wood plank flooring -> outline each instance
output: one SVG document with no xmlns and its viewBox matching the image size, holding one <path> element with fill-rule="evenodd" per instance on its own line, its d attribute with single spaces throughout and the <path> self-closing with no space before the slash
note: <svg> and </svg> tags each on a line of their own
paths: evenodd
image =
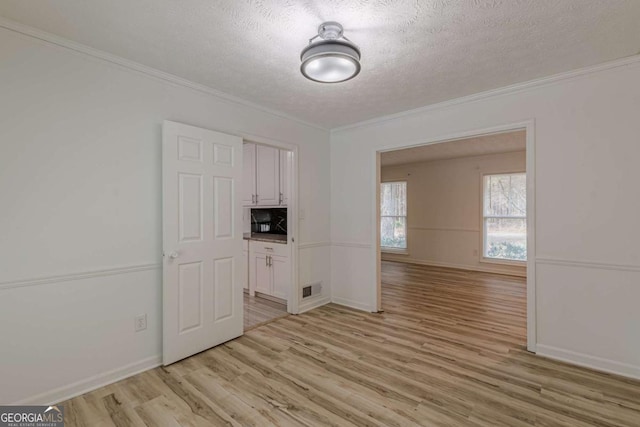
<svg viewBox="0 0 640 427">
<path fill-rule="evenodd" d="M 247 331 L 275 319 L 288 315 L 285 304 L 278 303 L 264 298 L 250 296 L 246 293 L 243 294 L 244 302 L 244 330 Z"/>
<path fill-rule="evenodd" d="M 277 425 L 288 426 L 412 426 L 640 426 L 640 382 L 575 367 L 536 356 L 525 351 L 525 285 L 521 278 L 384 262 L 383 267 L 383 314 L 370 314 L 331 304 L 298 316 L 287 316 L 251 330 L 244 336 L 165 368 L 157 368 L 64 402 L 67 426 L 209 426 L 214 425 L 259 426 Z"/>
</svg>

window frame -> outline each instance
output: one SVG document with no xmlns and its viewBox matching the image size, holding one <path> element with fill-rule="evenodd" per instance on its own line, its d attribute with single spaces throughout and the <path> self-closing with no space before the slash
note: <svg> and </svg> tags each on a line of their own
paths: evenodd
<svg viewBox="0 0 640 427">
<path fill-rule="evenodd" d="M 378 244 L 382 253 L 405 255 L 409 255 L 408 248 L 409 239 L 408 230 L 408 209 L 409 187 L 409 182 L 405 179 L 391 179 L 387 180 L 381 180 L 380 184 L 380 188 L 378 192 L 378 199 L 379 197 L 378 206 L 379 218 L 378 225 L 380 236 Z M 405 204 L 407 208 L 404 218 L 405 218 L 405 237 L 406 247 L 402 248 L 386 247 L 382 245 L 382 239 L 381 226 L 383 217 L 399 217 L 395 216 L 382 215 L 382 207 L 381 205 L 382 201 L 380 197 L 381 187 L 385 184 L 392 184 L 394 183 L 404 183 L 406 188 L 406 199 Z"/>
<path fill-rule="evenodd" d="M 480 254 L 479 261 L 482 263 L 507 265 L 516 266 L 527 266 L 529 256 L 528 249 L 528 241 L 529 237 L 528 222 L 527 216 L 512 216 L 508 217 L 502 216 L 485 216 L 485 176 L 525 174 L 525 191 L 529 192 L 527 174 L 526 170 L 499 170 L 501 171 L 482 172 L 480 175 L 480 224 L 482 236 L 480 240 Z M 524 219 L 527 232 L 527 240 L 526 244 L 527 250 L 527 259 L 523 260 L 516 260 L 497 258 L 493 258 L 485 256 L 485 252 L 487 235 L 487 230 L 485 218 L 501 218 Z M 527 209 L 526 213 L 528 213 L 529 196 L 527 193 Z"/>
</svg>

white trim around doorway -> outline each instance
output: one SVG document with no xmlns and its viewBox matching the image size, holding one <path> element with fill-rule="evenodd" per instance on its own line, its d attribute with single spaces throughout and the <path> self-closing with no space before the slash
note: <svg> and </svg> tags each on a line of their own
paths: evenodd
<svg viewBox="0 0 640 427">
<path fill-rule="evenodd" d="M 373 304 L 370 311 L 374 312 L 382 310 L 381 283 L 381 262 L 379 218 L 379 193 L 381 178 L 380 154 L 384 152 L 453 141 L 467 138 L 521 130 L 526 130 L 527 216 L 527 279 L 526 283 L 527 301 L 527 350 L 535 353 L 537 341 L 536 322 L 536 292 L 535 211 L 535 120 L 530 120 L 452 134 L 429 139 L 405 143 L 407 144 L 383 147 L 373 151 L 370 159 L 375 171 L 375 177 L 371 189 L 373 193 L 371 211 L 376 224 L 372 244 L 372 255 L 376 271 L 376 278 L 371 290 Z"/>
<path fill-rule="evenodd" d="M 235 133 L 242 138 L 245 143 L 254 143 L 274 147 L 279 149 L 291 151 L 293 154 L 291 169 L 289 173 L 290 195 L 287 205 L 287 220 L 289 233 L 288 238 L 288 244 L 290 245 L 291 275 L 291 286 L 289 290 L 289 294 L 287 298 L 287 312 L 293 314 L 299 314 L 300 310 L 300 298 L 301 292 L 299 280 L 298 244 L 299 238 L 298 210 L 299 196 L 299 148 L 297 144 L 291 144 L 263 137 L 248 134 L 240 132 Z"/>
</svg>

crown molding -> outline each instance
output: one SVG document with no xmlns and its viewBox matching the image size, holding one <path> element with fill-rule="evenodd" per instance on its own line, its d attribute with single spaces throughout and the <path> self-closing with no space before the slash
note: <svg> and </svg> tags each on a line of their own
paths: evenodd
<svg viewBox="0 0 640 427">
<path fill-rule="evenodd" d="M 331 131 L 329 129 L 277 110 L 272 109 L 252 102 L 217 90 L 211 87 L 188 80 L 113 54 L 70 40 L 0 16 L 0 27 L 5 29 L 67 49 L 102 61 L 107 62 L 131 71 L 180 86 L 204 93 L 227 102 L 247 107 L 281 118 L 293 121 L 300 124 L 323 131 Z"/>
<path fill-rule="evenodd" d="M 362 121 L 334 128 L 328 128 L 296 117 L 217 90 L 211 87 L 194 82 L 121 57 L 35 28 L 0 16 L 0 27 L 33 38 L 106 62 L 143 75 L 197 91 L 201 92 L 230 103 L 243 106 L 320 130 L 334 133 L 389 121 L 430 111 L 434 111 L 472 102 L 509 95 L 520 92 L 612 69 L 640 63 L 640 54 L 635 55 L 595 65 L 532 80 L 453 99 L 417 108 Z"/>
<path fill-rule="evenodd" d="M 391 114 L 346 125 L 331 129 L 331 134 L 343 131 L 381 123 L 422 113 L 444 109 L 463 104 L 494 98 L 511 95 L 516 93 L 538 88 L 608 70 L 640 63 L 640 54 L 639 54 L 595 65 L 532 80 L 482 92 L 445 101 L 401 112 Z"/>
</svg>

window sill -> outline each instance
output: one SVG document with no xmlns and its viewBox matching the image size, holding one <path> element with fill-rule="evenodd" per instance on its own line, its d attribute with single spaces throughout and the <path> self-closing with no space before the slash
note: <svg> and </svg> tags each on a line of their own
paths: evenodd
<svg viewBox="0 0 640 427">
<path fill-rule="evenodd" d="M 481 264 L 482 263 L 493 264 L 513 266 L 516 267 L 526 267 L 527 265 L 527 261 L 510 260 L 493 258 L 486 258 L 484 257 L 480 259 Z"/>
<path fill-rule="evenodd" d="M 381 253 L 391 254 L 404 255 L 409 255 L 409 253 L 407 249 L 401 249 L 385 248 L 381 248 Z"/>
</svg>

